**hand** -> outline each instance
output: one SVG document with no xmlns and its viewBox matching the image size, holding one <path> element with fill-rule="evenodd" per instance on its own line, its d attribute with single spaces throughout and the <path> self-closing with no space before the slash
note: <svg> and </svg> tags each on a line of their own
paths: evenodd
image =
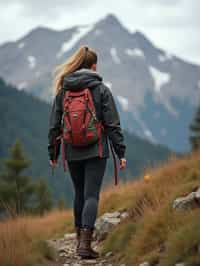
<svg viewBox="0 0 200 266">
<path fill-rule="evenodd" d="M 125 158 L 121 158 L 120 161 L 120 170 L 123 170 L 126 166 L 126 159 Z"/>
<path fill-rule="evenodd" d="M 57 163 L 57 160 L 49 160 L 49 162 L 52 167 L 56 167 Z"/>
</svg>

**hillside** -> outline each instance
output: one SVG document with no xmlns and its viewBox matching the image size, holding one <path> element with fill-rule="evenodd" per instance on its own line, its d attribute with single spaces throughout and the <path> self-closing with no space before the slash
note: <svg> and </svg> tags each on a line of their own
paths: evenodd
<svg viewBox="0 0 200 266">
<path fill-rule="evenodd" d="M 0 133 L 0 159 L 5 158 L 8 154 L 9 149 L 18 137 L 20 139 L 27 155 L 32 161 L 32 166 L 29 172 L 32 177 L 37 178 L 40 176 L 47 178 L 56 199 L 64 195 L 67 199 L 69 204 L 71 204 L 72 196 L 71 180 L 67 174 L 67 179 L 64 175 L 62 167 L 56 169 L 55 176 L 52 177 L 48 162 L 47 149 L 47 139 L 48 125 L 50 109 L 50 105 L 22 91 L 18 91 L 16 88 L 4 83 L 2 79 L 0 81 L 0 119 L 2 127 Z M 125 137 L 127 145 L 127 152 L 128 166 L 126 171 L 120 173 L 121 181 L 138 176 L 145 167 L 155 164 L 166 159 L 170 156 L 170 150 L 162 146 L 152 144 L 133 135 L 125 133 Z M 110 162 L 107 169 L 106 175 L 104 179 L 104 185 L 106 185 L 110 182 L 113 182 L 112 178 L 113 172 L 112 162 Z M 62 164 L 60 158 L 60 164 Z"/>
<path fill-rule="evenodd" d="M 69 183 L 60 170 L 57 177 L 52 177 L 50 168 L 48 163 L 47 148 L 47 141 L 48 119 L 50 110 L 50 106 L 44 102 L 24 92 L 20 92 L 14 87 L 12 87 L 0 79 L 0 119 L 2 127 L 0 131 L 0 136 L 1 140 L 0 145 L 0 158 L 3 164 L 3 159 L 9 155 L 9 149 L 15 142 L 18 137 L 22 143 L 24 149 L 27 156 L 31 161 L 32 165 L 28 172 L 34 179 L 41 177 L 46 178 L 50 185 L 51 190 L 55 199 L 59 199 L 63 194 L 67 195 L 67 200 L 71 202 L 72 196 L 72 191 L 68 183 Z"/>
<path fill-rule="evenodd" d="M 198 199 L 194 199 L 194 203 L 186 206 L 186 199 L 182 198 L 182 204 L 185 204 L 185 209 L 174 209 L 174 201 L 178 198 L 185 197 L 190 194 L 187 199 L 192 201 L 192 192 L 198 190 L 200 183 L 200 151 L 180 160 L 174 159 L 156 169 L 149 169 L 145 172 L 151 177 L 146 182 L 143 178 L 134 182 L 128 182 L 117 190 L 110 188 L 104 191 L 100 208 L 100 215 L 106 212 L 117 211 L 124 209 L 128 211 L 129 217 L 123 221 L 120 225 L 115 227 L 102 244 L 102 254 L 106 254 L 109 250 L 115 254 L 113 265 L 119 265 L 123 263 L 127 266 L 137 266 L 145 262 L 149 265 L 170 266 L 179 265 L 178 263 L 185 263 L 180 265 L 195 266 L 200 265 L 200 256 L 199 252 L 200 244 L 200 236 L 199 223 L 200 215 L 199 211 L 200 205 Z"/>
<path fill-rule="evenodd" d="M 108 212 L 115 212 L 123 210 L 127 211 L 129 215 L 119 224 L 109 231 L 108 236 L 105 240 L 100 242 L 101 257 L 102 265 L 127 266 L 134 266 L 145 265 L 174 266 L 178 263 L 183 263 L 187 266 L 196 266 L 200 265 L 200 257 L 199 253 L 200 237 L 199 223 L 200 215 L 198 201 L 196 204 L 196 208 L 185 211 L 179 211 L 172 208 L 173 202 L 177 197 L 184 196 L 199 187 L 200 169 L 200 152 L 181 159 L 174 159 L 155 169 L 148 169 L 147 173 L 152 177 L 147 182 L 142 177 L 137 181 L 130 181 L 116 188 L 108 187 L 101 194 L 98 217 Z M 43 217 L 24 217 L 2 223 L 0 227 L 0 258 L 0 264 L 14 266 L 37 265 L 45 266 L 49 265 L 60 266 L 71 259 L 72 264 L 67 265 L 74 265 L 76 257 L 73 248 L 67 255 L 62 257 L 62 264 L 55 260 L 55 253 L 45 244 L 47 239 L 53 239 L 54 243 L 56 239 L 62 239 L 62 243 L 61 247 L 63 253 L 63 239 L 66 241 L 68 234 L 74 232 L 73 223 L 73 213 L 71 209 L 66 212 L 53 212 Z M 89 263 L 78 261 L 79 265 L 100 265 L 94 261 Z M 75 240 L 69 239 L 71 243 Z M 14 245 L 17 241 L 18 245 Z"/>
<path fill-rule="evenodd" d="M 104 82 L 111 88 L 120 108 L 123 126 L 127 130 L 134 133 L 155 143 L 161 143 L 167 145 L 173 150 L 182 151 L 189 149 L 188 135 L 189 135 L 188 126 L 194 114 L 196 106 L 200 99 L 200 84 L 199 80 L 200 72 L 200 66 L 185 61 L 175 55 L 161 49 L 156 46 L 156 39 L 153 44 L 141 31 L 130 32 L 114 15 L 110 14 L 100 20 L 90 25 L 80 25 L 60 31 L 55 30 L 43 27 L 38 27 L 33 29 L 24 36 L 14 42 L 6 43 L 0 46 L 0 74 L 5 80 L 14 84 L 21 90 L 25 90 L 49 102 L 51 101 L 51 97 L 52 73 L 56 65 L 63 62 L 81 45 L 87 44 L 97 50 L 99 56 L 98 71 L 104 78 Z"/>
</svg>

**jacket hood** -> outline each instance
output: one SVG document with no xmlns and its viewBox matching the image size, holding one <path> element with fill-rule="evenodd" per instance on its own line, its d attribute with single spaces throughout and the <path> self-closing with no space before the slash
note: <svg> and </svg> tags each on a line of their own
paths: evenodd
<svg viewBox="0 0 200 266">
<path fill-rule="evenodd" d="M 95 71 L 88 69 L 83 68 L 83 69 L 78 70 L 65 76 L 63 82 L 63 88 L 66 90 L 78 90 L 82 88 L 90 87 L 91 88 L 102 83 L 103 78 Z"/>
</svg>

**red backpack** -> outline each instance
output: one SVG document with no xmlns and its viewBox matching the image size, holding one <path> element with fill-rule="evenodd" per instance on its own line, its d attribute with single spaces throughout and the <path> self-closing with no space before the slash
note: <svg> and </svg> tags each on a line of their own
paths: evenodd
<svg viewBox="0 0 200 266">
<path fill-rule="evenodd" d="M 65 150 L 65 143 L 70 144 L 74 147 L 86 147 L 94 143 L 98 143 L 98 149 L 99 157 L 102 157 L 103 150 L 102 143 L 102 133 L 104 129 L 102 122 L 98 120 L 96 115 L 96 111 L 90 89 L 86 88 L 76 91 L 71 91 L 69 90 L 65 92 L 63 102 L 63 128 L 61 140 L 62 142 L 62 154 L 64 171 L 66 171 Z M 116 160 L 112 146 L 110 145 L 113 156 L 115 168 L 115 184 L 117 184 L 117 165 Z"/>
</svg>

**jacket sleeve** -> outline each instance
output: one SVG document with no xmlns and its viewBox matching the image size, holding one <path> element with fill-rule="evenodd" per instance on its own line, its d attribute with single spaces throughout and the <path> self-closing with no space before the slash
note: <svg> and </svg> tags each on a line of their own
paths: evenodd
<svg viewBox="0 0 200 266">
<path fill-rule="evenodd" d="M 120 123 L 120 120 L 116 105 L 112 94 L 110 90 L 104 85 L 103 84 L 102 103 L 102 110 L 103 122 L 105 130 L 110 140 L 119 159 L 120 159 L 125 157 L 125 153 L 126 147 L 124 143 L 124 137 Z"/>
<path fill-rule="evenodd" d="M 62 118 L 63 110 L 62 105 L 63 91 L 61 90 L 55 97 L 53 102 L 51 111 L 50 116 L 49 123 L 48 142 L 48 151 L 50 160 L 57 160 L 58 157 L 60 152 L 60 143 L 59 139 L 57 139 L 60 135 L 62 131 Z"/>
</svg>

